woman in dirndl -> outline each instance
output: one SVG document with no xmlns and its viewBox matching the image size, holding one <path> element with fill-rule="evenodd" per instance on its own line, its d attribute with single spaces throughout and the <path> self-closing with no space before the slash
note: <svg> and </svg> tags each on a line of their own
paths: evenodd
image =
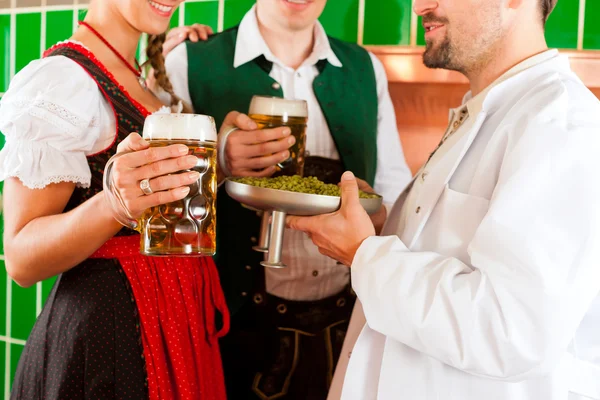
<svg viewBox="0 0 600 400">
<path fill-rule="evenodd" d="M 171 107 L 165 107 L 145 84 L 135 57 L 141 34 L 162 35 L 181 0 L 91 0 L 88 13 L 71 39 L 47 50 L 43 58 L 32 62 L 16 75 L 0 105 L 0 131 L 6 136 L 6 145 L 0 153 L 0 179 L 4 181 L 6 271 L 19 285 L 30 286 L 51 276 L 59 276 L 22 352 L 12 390 L 11 399 L 181 399 L 224 400 L 225 396 L 218 340 L 228 329 L 228 316 L 214 263 L 210 257 L 159 258 L 139 255 L 139 234 L 118 224 L 102 189 L 103 172 L 108 159 L 118 152 L 127 152 L 112 167 L 124 211 L 135 219 L 147 208 L 184 198 L 196 176 L 180 173 L 197 162 L 181 144 L 149 150 L 148 145 L 136 132 L 141 132 L 145 117 L 154 112 L 172 112 Z M 154 69 L 165 68 L 161 52 L 151 55 Z M 164 91 L 173 92 L 168 80 L 161 81 Z"/>
</svg>

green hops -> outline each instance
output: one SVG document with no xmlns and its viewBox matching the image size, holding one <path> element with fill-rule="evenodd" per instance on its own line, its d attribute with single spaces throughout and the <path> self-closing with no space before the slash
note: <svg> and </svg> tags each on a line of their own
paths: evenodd
<svg viewBox="0 0 600 400">
<path fill-rule="evenodd" d="M 337 185 L 331 184 L 326 184 L 322 182 L 315 177 L 302 177 L 295 175 L 293 176 L 281 176 L 273 178 L 257 178 L 253 177 L 235 178 L 231 180 L 238 183 L 240 183 L 265 188 L 310 194 L 340 197 L 340 189 Z M 376 198 L 381 197 L 378 195 L 359 191 L 359 198 Z"/>
</svg>

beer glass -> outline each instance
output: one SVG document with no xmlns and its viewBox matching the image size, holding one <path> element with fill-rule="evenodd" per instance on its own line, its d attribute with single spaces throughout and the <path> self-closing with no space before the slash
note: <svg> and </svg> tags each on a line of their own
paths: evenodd
<svg viewBox="0 0 600 400">
<path fill-rule="evenodd" d="M 273 176 L 288 175 L 298 175 L 303 176 L 304 163 L 305 157 L 306 135 L 307 120 L 308 116 L 307 102 L 303 100 L 289 100 L 275 97 L 253 96 L 250 106 L 248 116 L 257 123 L 259 129 L 267 129 L 285 126 L 289 127 L 296 140 L 295 144 L 289 149 L 291 157 L 277 165 L 278 170 Z"/>
<path fill-rule="evenodd" d="M 289 100 L 275 97 L 253 96 L 250 104 L 248 116 L 257 123 L 259 129 L 267 129 L 285 126 L 289 127 L 296 140 L 294 145 L 289 149 L 290 157 L 277 165 L 277 170 L 272 176 L 293 175 L 303 176 L 304 168 L 306 141 L 306 132 L 308 116 L 308 109 L 307 102 L 303 100 Z M 272 234 L 273 228 L 270 223 L 272 212 L 264 211 L 262 217 L 259 243 L 252 248 L 257 252 L 269 253 L 269 241 L 282 241 L 282 227 L 277 235 Z"/>
<path fill-rule="evenodd" d="M 111 169 L 113 161 L 119 154 L 110 159 L 105 170 L 104 187 L 120 222 L 140 232 L 140 252 L 145 255 L 156 256 L 170 255 L 175 256 L 201 256 L 214 255 L 216 250 L 216 195 L 217 191 L 216 148 L 217 135 L 214 120 L 211 116 L 188 114 L 153 114 L 146 118 L 143 131 L 143 138 L 149 142 L 151 147 L 162 147 L 175 144 L 183 144 L 187 146 L 190 154 L 197 157 L 197 163 L 192 169 L 200 174 L 198 180 L 190 186 L 190 191 L 184 199 L 145 210 L 141 217 L 135 220 L 124 214 L 124 207 L 119 207 L 119 198 L 118 193 L 111 180 Z M 180 172 L 191 172 L 190 169 Z"/>
</svg>

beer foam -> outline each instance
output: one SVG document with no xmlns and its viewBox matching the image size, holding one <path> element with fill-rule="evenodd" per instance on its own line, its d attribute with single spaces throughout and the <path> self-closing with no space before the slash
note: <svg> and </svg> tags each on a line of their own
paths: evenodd
<svg viewBox="0 0 600 400">
<path fill-rule="evenodd" d="M 294 117 L 300 117 L 304 118 L 308 117 L 307 103 L 303 100 L 291 100 L 274 97 L 254 96 L 250 105 L 249 114 L 256 114 L 269 116 Z"/>
<path fill-rule="evenodd" d="M 143 134 L 143 138 L 149 140 L 156 140 L 160 139 L 167 140 L 196 140 L 217 142 L 217 134 L 214 120 L 211 116 L 194 114 L 177 114 L 155 113 L 147 117 L 144 124 Z"/>
</svg>

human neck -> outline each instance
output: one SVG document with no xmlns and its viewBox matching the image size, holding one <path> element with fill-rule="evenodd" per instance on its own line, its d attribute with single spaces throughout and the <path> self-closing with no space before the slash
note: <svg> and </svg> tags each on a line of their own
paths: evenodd
<svg viewBox="0 0 600 400">
<path fill-rule="evenodd" d="M 265 42 L 274 56 L 287 66 L 294 69 L 298 69 L 311 54 L 314 46 L 314 34 L 315 24 L 301 30 L 295 31 L 283 27 L 276 23 L 271 23 L 267 16 L 262 15 L 258 7 L 257 10 L 257 16 L 259 31 Z"/>
<path fill-rule="evenodd" d="M 527 36 L 519 36 L 522 37 L 529 37 L 528 41 L 517 40 L 505 40 L 491 52 L 492 54 L 487 61 L 465 74 L 469 80 L 471 88 L 472 95 L 475 96 L 480 93 L 510 69 L 524 61 L 536 55 L 548 50 L 543 33 L 535 35 L 530 32 Z"/>
<path fill-rule="evenodd" d="M 84 21 L 100 34 L 126 61 L 132 65 L 135 63 L 138 44 L 141 36 L 141 33 L 129 24 L 121 14 L 115 11 L 105 3 L 101 1 L 92 3 Z M 105 54 L 112 53 L 110 49 L 106 47 L 98 37 L 86 27 L 80 27 L 73 36 L 74 39 L 95 44 L 101 53 Z"/>
</svg>

